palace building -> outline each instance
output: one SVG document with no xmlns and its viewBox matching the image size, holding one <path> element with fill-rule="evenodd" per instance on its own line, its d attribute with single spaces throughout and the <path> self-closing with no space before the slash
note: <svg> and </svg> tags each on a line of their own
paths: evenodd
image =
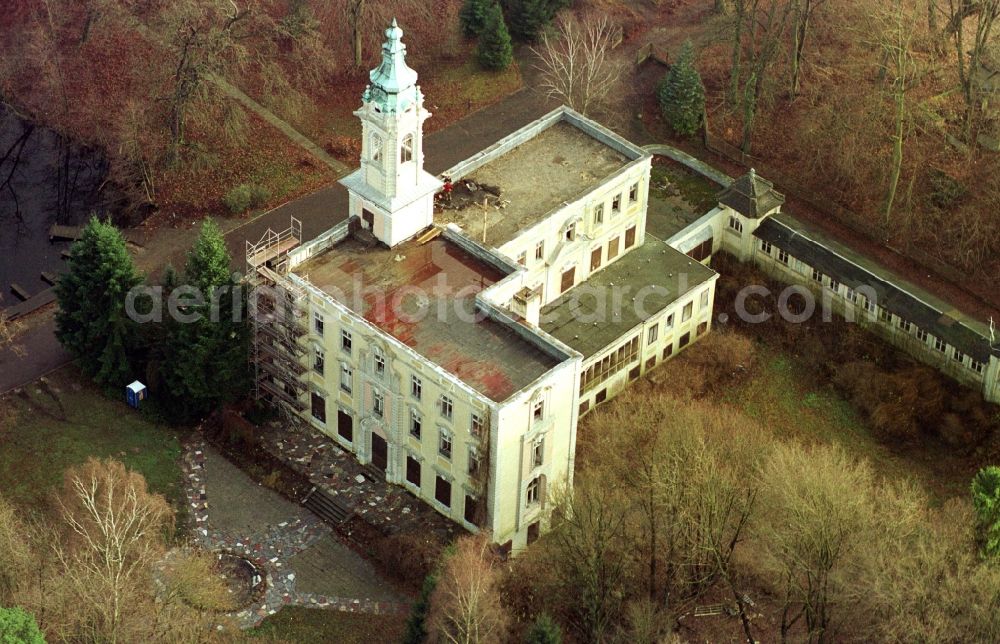
<svg viewBox="0 0 1000 644">
<path fill-rule="evenodd" d="M 253 353 L 258 396 L 280 405 L 330 438 L 380 477 L 407 490 L 469 530 L 489 529 L 496 542 L 517 551 L 542 532 L 551 493 L 572 486 L 578 418 L 711 330 L 716 274 L 707 264 L 720 249 L 831 299 L 837 312 L 869 324 L 877 332 L 995 400 L 1000 399 L 1000 351 L 982 325 L 780 212 L 785 198 L 753 171 L 725 186 L 716 209 L 678 222 L 661 240 L 646 233 L 652 154 L 568 108 L 562 106 L 435 177 L 425 171 L 422 126 L 429 116 L 415 73 L 406 63 L 401 31 L 393 20 L 357 114 L 364 132 L 360 168 L 340 181 L 350 194 L 347 218 L 304 244 L 298 222 L 246 245 L 250 282 L 256 286 Z"/>
</svg>

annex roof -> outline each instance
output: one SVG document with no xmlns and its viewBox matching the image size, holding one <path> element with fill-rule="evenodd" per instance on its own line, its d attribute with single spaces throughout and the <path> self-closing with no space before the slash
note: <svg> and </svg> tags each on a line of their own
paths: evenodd
<svg viewBox="0 0 1000 644">
<path fill-rule="evenodd" d="M 715 277 L 716 272 L 651 236 L 642 246 L 632 250 L 543 308 L 541 312 L 541 328 L 562 342 L 589 358 L 620 338 L 632 329 Z"/>
<path fill-rule="evenodd" d="M 991 353 L 1000 356 L 1000 347 L 991 350 L 988 330 L 984 324 L 958 311 L 948 304 L 920 288 L 907 282 L 887 269 L 786 215 L 780 214 L 767 219 L 755 230 L 754 235 L 780 249 L 849 287 L 870 286 L 877 295 L 877 305 L 927 331 L 980 362 L 988 362 Z"/>
<path fill-rule="evenodd" d="M 719 202 L 729 207 L 748 218 L 759 219 L 785 202 L 785 196 L 774 189 L 773 183 L 757 175 L 752 167 L 748 173 L 738 178 L 728 187 L 719 193 Z"/>
<path fill-rule="evenodd" d="M 649 154 L 599 125 L 564 107 L 556 110 L 506 137 L 490 147 L 444 173 L 454 180 L 451 202 L 441 202 L 435 217 L 441 223 L 456 223 L 470 237 L 493 247 L 500 247 L 563 206 L 600 187 L 609 177 L 631 164 L 646 158 Z M 484 220 L 483 199 L 488 201 Z"/>
<path fill-rule="evenodd" d="M 491 399 L 501 401 L 528 385 L 559 362 L 503 324 L 478 312 L 475 305 L 475 294 L 506 275 L 501 271 L 440 236 L 424 244 L 413 240 L 390 249 L 380 246 L 370 248 L 351 236 L 297 267 L 293 271 L 374 325 Z"/>
</svg>

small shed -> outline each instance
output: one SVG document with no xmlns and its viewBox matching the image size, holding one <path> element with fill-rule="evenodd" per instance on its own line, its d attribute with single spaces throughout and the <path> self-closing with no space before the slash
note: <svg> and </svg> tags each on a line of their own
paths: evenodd
<svg viewBox="0 0 1000 644">
<path fill-rule="evenodd" d="M 126 395 L 127 403 L 134 408 L 138 409 L 141 401 L 145 399 L 147 390 L 146 385 L 137 380 L 126 386 Z"/>
</svg>

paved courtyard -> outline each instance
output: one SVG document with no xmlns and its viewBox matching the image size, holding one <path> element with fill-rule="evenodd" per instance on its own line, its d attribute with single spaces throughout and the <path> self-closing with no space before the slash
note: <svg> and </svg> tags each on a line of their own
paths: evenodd
<svg viewBox="0 0 1000 644">
<path fill-rule="evenodd" d="M 199 438 L 185 443 L 183 466 L 194 541 L 204 549 L 229 551 L 249 558 L 267 575 L 266 595 L 254 605 L 237 613 L 235 617 L 242 627 L 252 627 L 284 606 L 295 605 L 355 612 L 404 613 L 410 609 L 406 598 L 381 577 L 370 563 L 336 539 L 329 528 L 309 512 L 269 489 L 262 487 Z"/>
</svg>

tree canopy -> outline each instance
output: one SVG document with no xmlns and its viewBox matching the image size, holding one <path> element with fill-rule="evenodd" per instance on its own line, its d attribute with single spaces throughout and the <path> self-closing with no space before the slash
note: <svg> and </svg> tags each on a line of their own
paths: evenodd
<svg viewBox="0 0 1000 644">
<path fill-rule="evenodd" d="M 483 68 L 494 71 L 501 71 L 509 67 L 513 61 L 513 50 L 510 36 L 499 5 L 494 3 L 489 10 L 484 27 L 480 35 L 480 40 L 477 51 L 477 58 L 479 63 Z"/>
</svg>

